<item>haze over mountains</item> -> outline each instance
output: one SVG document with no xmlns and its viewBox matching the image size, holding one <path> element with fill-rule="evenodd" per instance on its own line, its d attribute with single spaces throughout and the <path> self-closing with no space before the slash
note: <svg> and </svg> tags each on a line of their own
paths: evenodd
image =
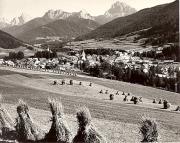
<svg viewBox="0 0 180 143">
<path fill-rule="evenodd" d="M 60 10 L 50 10 L 48 11 L 41 17 L 36 18 L 29 21 L 29 17 L 23 15 L 19 17 L 12 20 L 8 26 L 6 25 L 1 24 L 3 28 L 2 30 L 22 40 L 27 42 L 31 42 L 35 40 L 35 39 L 39 37 L 56 36 L 62 36 L 71 38 L 79 36 L 87 33 L 95 29 L 101 25 L 115 18 L 128 15 L 133 13 L 137 11 L 133 8 L 132 8 L 126 4 L 121 2 L 117 2 L 112 5 L 110 9 L 106 11 L 104 15 L 98 16 L 92 16 L 87 12 L 84 10 L 82 10 L 78 12 L 73 12 L 71 13 Z"/>
</svg>

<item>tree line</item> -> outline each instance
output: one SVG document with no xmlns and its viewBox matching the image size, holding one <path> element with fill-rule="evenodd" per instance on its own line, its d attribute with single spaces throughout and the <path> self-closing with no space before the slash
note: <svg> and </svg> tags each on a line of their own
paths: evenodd
<svg viewBox="0 0 180 143">
<path fill-rule="evenodd" d="M 21 51 L 17 52 L 9 52 L 9 55 L 4 57 L 5 60 L 20 60 L 24 58 L 24 53 Z"/>
<path fill-rule="evenodd" d="M 126 69 L 124 64 L 118 65 L 120 64 L 112 65 L 111 65 L 105 61 L 104 61 L 99 65 L 93 66 L 87 66 L 89 65 L 88 62 L 85 62 L 82 67 L 82 69 L 86 72 L 87 72 L 92 76 L 104 78 L 108 78 L 126 82 L 134 83 L 135 84 L 139 84 L 147 86 L 156 87 L 165 89 L 169 91 L 175 91 L 175 84 L 177 81 L 178 80 L 174 78 L 160 77 L 157 74 L 161 73 L 160 68 L 160 67 L 156 66 L 158 67 L 153 66 L 146 72 L 143 71 L 143 68 L 135 69 L 137 68 L 133 68 L 127 67 Z M 175 71 L 172 69 L 170 68 L 168 69 L 169 75 L 173 75 Z M 180 72 L 177 71 L 178 75 L 177 77 L 180 76 Z"/>
<path fill-rule="evenodd" d="M 177 45 L 173 45 L 175 46 L 172 46 L 164 48 L 163 49 L 161 53 L 157 53 L 156 50 L 156 49 L 149 51 L 145 51 L 142 53 L 136 52 L 135 51 L 134 56 L 143 57 L 151 58 L 155 59 L 164 60 L 171 60 L 178 61 L 180 60 L 179 57 L 180 56 L 179 53 L 179 46 Z"/>
<path fill-rule="evenodd" d="M 53 58 L 57 58 L 57 53 L 55 51 L 49 52 L 51 51 L 39 51 L 35 53 L 34 56 L 36 58 L 44 58 L 48 59 Z"/>
</svg>

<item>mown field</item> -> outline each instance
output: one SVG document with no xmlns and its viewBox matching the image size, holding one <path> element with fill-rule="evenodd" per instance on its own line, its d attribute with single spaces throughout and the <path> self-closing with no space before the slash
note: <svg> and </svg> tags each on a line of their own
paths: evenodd
<svg viewBox="0 0 180 143">
<path fill-rule="evenodd" d="M 56 93 L 52 90 L 42 90 L 31 87 L 26 86 L 27 82 L 26 81 L 28 78 L 28 81 L 32 79 L 39 80 L 43 79 L 47 80 L 52 79 L 61 79 L 68 78 L 65 76 L 55 75 L 33 74 L 21 73 L 4 70 L 0 70 L 0 89 L 3 96 L 3 102 L 10 104 L 16 104 L 19 98 L 24 100 L 32 107 L 38 110 L 33 109 L 34 113 L 32 113 L 36 120 L 42 120 L 41 114 L 38 115 L 39 119 L 37 118 L 37 114 L 42 111 L 42 113 L 47 112 L 48 108 L 47 98 L 50 97 L 57 98 L 61 98 L 63 104 L 65 108 L 65 112 L 67 115 L 71 123 L 71 127 L 75 126 L 76 122 L 75 115 L 77 107 L 86 105 L 89 108 L 94 119 L 98 129 L 104 133 L 106 137 L 112 142 L 129 142 L 136 141 L 140 141 L 138 129 L 138 124 L 141 118 L 141 116 L 145 114 L 156 119 L 160 125 L 161 141 L 180 141 L 180 113 L 171 111 L 161 110 L 163 109 L 148 108 L 130 104 L 113 102 L 93 98 L 77 96 L 72 96 L 65 94 L 62 92 Z M 168 92 L 161 90 L 148 87 L 144 87 L 140 85 L 135 85 L 121 82 L 102 79 L 96 79 L 80 76 L 82 77 L 71 77 L 71 79 L 88 82 L 91 81 L 95 84 L 121 91 L 130 92 L 148 99 L 158 98 L 168 99 L 172 103 L 178 105 L 180 102 L 180 95 L 175 93 Z M 10 77 L 12 78 L 17 76 L 16 80 L 21 80 L 16 82 L 22 82 L 22 84 L 16 84 L 15 81 L 8 80 L 6 81 L 4 77 Z M 13 116 L 15 115 L 15 111 L 13 107 L 8 110 L 13 111 Z M 44 122 L 44 126 L 46 126 L 46 122 Z M 74 129 L 74 134 L 77 131 Z M 47 113 L 44 115 L 48 117 Z M 127 134 L 130 132 L 129 137 Z M 115 129 L 115 124 L 117 126 Z M 48 120 L 48 118 L 45 119 Z"/>
</svg>

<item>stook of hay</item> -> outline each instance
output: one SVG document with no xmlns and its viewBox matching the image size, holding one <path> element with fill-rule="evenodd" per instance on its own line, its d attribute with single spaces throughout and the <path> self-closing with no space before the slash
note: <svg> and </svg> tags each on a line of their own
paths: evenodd
<svg viewBox="0 0 180 143">
<path fill-rule="evenodd" d="M 12 140 L 15 140 L 17 135 L 16 134 L 15 129 L 15 125 L 11 117 L 7 111 L 7 110 L 1 107 L 0 108 L 0 138 Z"/>
<path fill-rule="evenodd" d="M 114 95 L 112 94 L 110 94 L 110 100 L 113 100 L 114 99 Z"/>
<path fill-rule="evenodd" d="M 63 79 L 61 83 L 61 85 L 65 85 L 65 80 Z"/>
<path fill-rule="evenodd" d="M 46 135 L 45 138 L 45 142 L 55 142 L 66 143 L 70 143 L 72 138 L 71 137 L 72 135 L 69 128 L 67 123 L 65 119 L 64 118 L 64 113 L 62 103 L 61 103 L 59 99 L 59 101 L 54 99 L 49 99 L 50 110 L 52 114 L 52 123 L 51 127 L 49 131 Z"/>
<path fill-rule="evenodd" d="M 79 125 L 77 135 L 74 137 L 73 142 L 74 143 L 106 143 L 106 141 L 103 136 L 98 133 L 98 132 L 91 122 L 92 122 L 92 120 L 90 112 L 88 108 L 84 107 L 82 107 L 77 113 L 77 117 L 78 125 Z"/>
<path fill-rule="evenodd" d="M 172 106 L 171 105 L 167 100 L 164 100 L 163 103 L 163 107 L 164 109 L 168 109 Z"/>
<path fill-rule="evenodd" d="M 53 81 L 53 85 L 57 85 L 57 81 L 55 81 L 57 80 Z"/>
<path fill-rule="evenodd" d="M 162 104 L 162 99 L 160 99 L 158 103 L 158 104 Z"/>
<path fill-rule="evenodd" d="M 126 94 L 123 100 L 125 102 L 129 101 L 128 100 L 128 99 Z"/>
<path fill-rule="evenodd" d="M 90 82 L 89 86 L 92 86 L 92 82 Z"/>
<path fill-rule="evenodd" d="M 98 93 L 103 94 L 103 90 L 102 90 Z"/>
<path fill-rule="evenodd" d="M 134 96 L 132 96 L 132 99 L 131 97 L 130 101 L 134 101 Z"/>
<path fill-rule="evenodd" d="M 154 100 L 153 98 L 153 102 L 151 103 L 155 103 L 153 104 L 157 103 L 155 98 Z"/>
<path fill-rule="evenodd" d="M 137 97 L 134 97 L 133 103 L 136 104 L 138 104 L 139 101 Z"/>
<path fill-rule="evenodd" d="M 155 119 L 152 119 L 148 117 L 143 117 L 141 122 L 140 125 L 141 125 L 140 130 L 141 133 L 143 138 L 141 142 L 157 142 L 158 140 L 158 132 L 157 121 L 156 123 Z"/>
<path fill-rule="evenodd" d="M 73 85 L 73 80 L 70 80 L 70 85 Z"/>
<path fill-rule="evenodd" d="M 16 126 L 15 126 L 17 134 L 17 137 L 19 141 L 28 142 L 41 140 L 44 136 L 44 132 L 38 128 L 38 126 L 33 122 L 31 117 L 30 116 L 28 112 L 29 112 L 29 110 L 28 106 L 24 101 L 20 100 L 19 99 L 19 104 L 17 108 L 18 117 L 16 119 Z"/>
<path fill-rule="evenodd" d="M 178 107 L 174 110 L 176 111 L 180 111 L 180 106 L 176 106 Z"/>
<path fill-rule="evenodd" d="M 139 97 L 139 102 L 143 103 L 143 101 L 142 97 Z"/>
<path fill-rule="evenodd" d="M 119 95 L 119 91 L 118 92 L 117 90 L 116 95 Z"/>
</svg>

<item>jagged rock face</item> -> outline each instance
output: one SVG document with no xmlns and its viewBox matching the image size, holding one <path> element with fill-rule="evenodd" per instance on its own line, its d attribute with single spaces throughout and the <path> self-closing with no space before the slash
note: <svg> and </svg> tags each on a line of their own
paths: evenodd
<svg viewBox="0 0 180 143">
<path fill-rule="evenodd" d="M 68 18 L 71 14 L 72 13 L 65 12 L 61 10 L 49 10 L 48 13 L 47 11 L 43 17 L 46 18 L 48 18 L 53 20 L 64 19 Z"/>
<path fill-rule="evenodd" d="M 4 28 L 5 27 L 9 26 L 9 22 L 10 23 L 8 19 L 4 18 L 0 18 L 0 29 Z"/>
<path fill-rule="evenodd" d="M 72 17 L 74 17 L 86 19 L 94 20 L 95 18 L 89 14 L 89 13 L 84 10 L 82 10 L 78 12 L 74 12 L 72 15 Z"/>
<path fill-rule="evenodd" d="M 110 22 L 110 21 L 119 17 L 122 17 L 135 13 L 136 11 L 137 10 L 131 7 L 125 3 L 118 1 L 116 2 L 112 5 L 110 9 L 105 12 L 104 15 L 102 15 L 95 17 L 95 21 L 96 21 L 100 24 L 104 24 Z"/>
<path fill-rule="evenodd" d="M 104 15 L 107 17 L 114 18 L 126 16 L 132 14 L 136 12 L 136 10 L 128 5 L 122 2 L 121 2 L 117 1 L 119 2 L 114 3 L 108 11 L 106 11 Z"/>
<path fill-rule="evenodd" d="M 11 22 L 10 23 L 12 26 L 17 25 L 22 25 L 27 22 L 31 20 L 32 18 L 28 15 L 26 14 L 22 14 L 21 16 L 13 18 Z"/>
<path fill-rule="evenodd" d="M 61 10 L 54 10 L 56 11 L 52 10 L 48 10 L 50 11 L 46 12 L 44 16 L 42 17 L 47 18 L 54 20 L 62 19 L 75 18 L 80 18 L 94 20 L 93 16 L 92 16 L 84 10 L 78 11 L 80 12 L 75 12 L 71 13 L 65 12 Z"/>
</svg>

